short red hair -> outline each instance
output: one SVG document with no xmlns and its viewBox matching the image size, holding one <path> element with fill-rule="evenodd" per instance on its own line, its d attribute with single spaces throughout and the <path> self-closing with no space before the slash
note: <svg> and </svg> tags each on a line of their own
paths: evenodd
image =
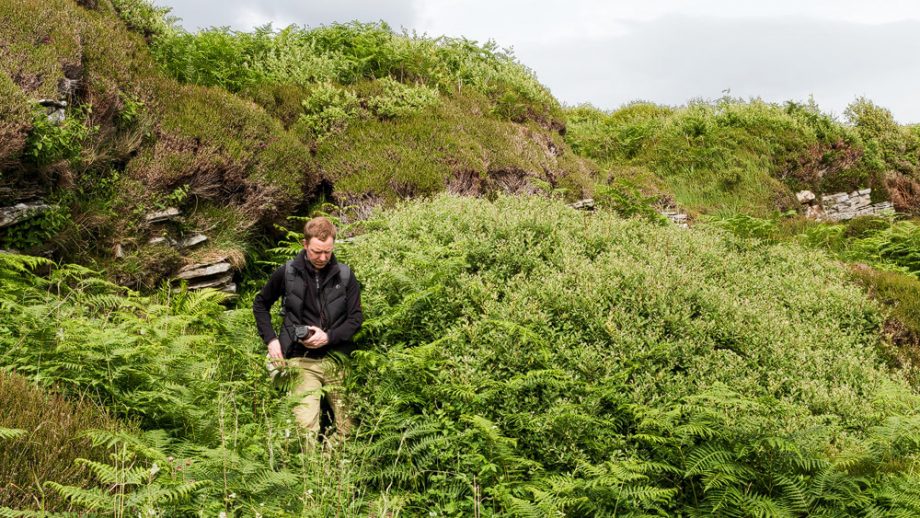
<svg viewBox="0 0 920 518">
<path fill-rule="evenodd" d="M 305 224 L 304 229 L 304 235 L 305 241 L 309 242 L 312 238 L 316 238 L 321 241 L 324 241 L 331 237 L 335 240 L 336 232 L 336 228 L 332 222 L 326 217 L 314 217 Z"/>
</svg>

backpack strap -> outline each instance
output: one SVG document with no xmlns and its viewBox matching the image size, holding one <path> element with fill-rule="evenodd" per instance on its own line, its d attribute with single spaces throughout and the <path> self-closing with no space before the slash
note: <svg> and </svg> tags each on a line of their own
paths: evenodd
<svg viewBox="0 0 920 518">
<path fill-rule="evenodd" d="M 338 263 L 339 267 L 339 276 L 344 288 L 347 290 L 348 283 L 352 274 L 351 270 L 349 266 L 343 263 Z"/>
<path fill-rule="evenodd" d="M 285 273 L 284 277 L 285 281 L 285 288 L 281 300 L 280 314 L 283 318 L 286 314 L 286 302 L 287 294 L 292 292 L 295 279 L 294 266 L 293 268 L 294 260 L 292 259 L 285 264 Z"/>
</svg>

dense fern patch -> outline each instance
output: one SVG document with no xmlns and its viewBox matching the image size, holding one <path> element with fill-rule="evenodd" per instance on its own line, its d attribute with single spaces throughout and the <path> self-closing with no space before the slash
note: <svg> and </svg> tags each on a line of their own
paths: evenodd
<svg viewBox="0 0 920 518">
<path fill-rule="evenodd" d="M 712 231 L 684 231 L 605 215 L 585 215 L 546 200 L 502 198 L 494 202 L 446 197 L 406 206 L 368 224 L 370 230 L 342 254 L 362 276 L 370 319 L 364 335 L 373 348 L 359 354 L 354 385 L 364 426 L 358 449 L 380 468 L 362 482 L 400 496 L 409 515 L 432 509 L 439 514 L 469 515 L 482 508 L 502 515 L 719 514 L 733 515 L 858 514 L 917 510 L 916 489 L 901 501 L 890 496 L 918 482 L 908 466 L 917 466 L 918 395 L 884 367 L 879 352 L 880 315 L 841 270 L 820 254 L 795 247 L 724 238 Z"/>
<path fill-rule="evenodd" d="M 328 454 L 305 447 L 291 422 L 290 403 L 269 381 L 249 309 L 223 311 L 218 294 L 167 290 L 145 297 L 100 280 L 94 272 L 75 266 L 56 268 L 45 278 L 29 272 L 47 261 L 1 254 L 0 366 L 39 382 L 91 396 L 116 414 L 141 423 L 142 433 L 96 431 L 85 436 L 108 453 L 108 461 L 79 460 L 97 482 L 75 485 L 49 478 L 42 486 L 65 500 L 68 507 L 98 513 L 123 511 L 177 515 L 221 511 L 268 515 L 431 514 L 443 516 L 674 515 L 914 514 L 920 510 L 916 470 L 920 453 L 920 398 L 883 357 L 882 314 L 847 278 L 847 272 L 820 253 L 793 245 L 734 238 L 716 230 L 690 230 L 575 211 L 556 201 L 529 197 L 486 200 L 444 196 L 399 207 L 352 227 L 358 237 L 340 245 L 339 254 L 360 276 L 368 318 L 348 383 L 360 424 L 353 440 Z M 6 429 L 1 440 L 22 440 L 24 432 Z"/>
</svg>

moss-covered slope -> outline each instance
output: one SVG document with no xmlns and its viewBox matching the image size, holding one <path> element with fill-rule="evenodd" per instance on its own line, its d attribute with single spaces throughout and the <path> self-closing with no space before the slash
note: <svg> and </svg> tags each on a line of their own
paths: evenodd
<svg viewBox="0 0 920 518">
<path fill-rule="evenodd" d="M 143 1 L 0 0 L 7 21 L 0 28 L 0 175 L 0 199 L 6 204 L 39 197 L 61 208 L 27 229 L 0 230 L 0 247 L 37 252 L 50 250 L 77 261 L 100 261 L 128 284 L 151 284 L 169 269 L 152 273 L 149 257 L 158 256 L 160 264 L 178 264 L 174 253 L 147 243 L 162 232 L 144 219 L 150 211 L 177 205 L 184 213 L 179 234 L 210 230 L 212 239 L 204 250 L 184 257 L 185 262 L 226 254 L 241 256 L 256 235 L 296 209 L 331 194 L 338 203 L 374 204 L 451 189 L 460 192 L 565 190 L 575 197 L 590 190 L 593 164 L 572 154 L 563 140 L 559 105 L 515 59 L 492 47 L 461 40 L 436 40 L 395 34 L 387 26 L 351 24 L 322 28 L 238 34 L 216 29 L 190 35 L 170 25 L 164 14 Z M 65 115 L 64 122 L 49 121 L 49 116 Z"/>
</svg>

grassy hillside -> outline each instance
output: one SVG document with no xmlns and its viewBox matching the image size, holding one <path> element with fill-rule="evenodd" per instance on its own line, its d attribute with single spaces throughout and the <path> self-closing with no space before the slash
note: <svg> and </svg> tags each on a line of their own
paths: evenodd
<svg viewBox="0 0 920 518">
<path fill-rule="evenodd" d="M 5 51 L 0 62 L 1 115 L 0 201 L 10 204 L 39 196 L 59 208 L 30 225 L 1 231 L 0 246 L 95 263 L 125 285 L 152 287 L 167 271 L 149 263 L 174 264 L 223 255 L 242 257 L 286 215 L 323 200 L 366 208 L 404 198 L 450 190 L 470 193 L 567 191 L 573 198 L 591 190 L 593 164 L 572 154 L 562 138 L 561 107 L 524 67 L 498 48 L 462 39 L 435 39 L 395 33 L 384 25 L 343 24 L 313 29 L 293 27 L 280 31 L 261 30 L 246 34 L 214 29 L 192 34 L 176 29 L 161 10 L 142 0 L 103 0 L 97 2 L 6 0 L 0 6 L 8 17 L 0 32 Z M 177 205 L 185 213 L 184 233 L 218 229 L 205 250 L 184 258 L 147 243 L 153 229 L 143 220 L 146 212 Z M 66 100 L 66 120 L 59 124 L 48 121 L 37 99 Z M 127 256 L 117 261 L 112 256 L 116 247 Z"/>
<path fill-rule="evenodd" d="M 782 105 L 726 98 L 712 102 L 694 102 L 677 108 L 638 102 L 608 113 L 587 106 L 567 110 L 567 141 L 579 154 L 596 159 L 612 178 L 626 178 L 650 191 L 672 196 L 677 203 L 697 213 L 745 213 L 762 216 L 799 206 L 792 193 L 806 188 L 820 194 L 871 187 L 877 199 L 891 199 L 899 211 L 916 214 L 920 207 L 916 195 L 920 190 L 920 139 L 917 127 L 898 126 L 889 111 L 861 98 L 849 105 L 844 122 L 819 111 L 816 105 L 791 102 Z"/>
<path fill-rule="evenodd" d="M 920 312 L 917 221 L 869 217 L 842 224 L 819 224 L 776 211 L 797 208 L 796 189 L 830 192 L 868 186 L 908 214 L 920 208 L 920 130 L 896 125 L 888 111 L 860 98 L 839 121 L 811 106 L 725 99 L 671 108 L 638 102 L 609 113 L 587 107 L 563 108 L 510 52 L 461 38 L 427 38 L 372 24 L 184 32 L 146 0 L 0 0 L 0 203 L 42 199 L 54 206 L 37 219 L 0 230 L 0 246 L 66 261 L 0 252 L 0 398 L 9 409 L 0 422 L 0 517 L 62 511 L 103 515 L 418 516 L 914 516 L 920 514 Z M 344 206 L 337 255 L 353 267 L 362 283 L 367 318 L 347 383 L 360 422 L 356 436 L 339 448 L 312 450 L 293 424 L 284 385 L 270 381 L 249 306 L 254 295 L 246 278 L 235 306 L 217 291 L 191 292 L 159 282 L 185 263 L 226 256 L 236 266 L 270 267 L 299 249 L 298 237 L 274 225 L 313 212 L 328 200 Z M 689 231 L 663 223 L 651 203 L 683 206 L 701 223 Z M 203 248 L 182 251 L 149 238 L 199 233 L 211 238 Z M 184 213 L 167 231 L 144 216 L 174 206 Z M 597 212 L 572 211 L 564 202 L 592 193 L 597 199 Z"/>
</svg>

